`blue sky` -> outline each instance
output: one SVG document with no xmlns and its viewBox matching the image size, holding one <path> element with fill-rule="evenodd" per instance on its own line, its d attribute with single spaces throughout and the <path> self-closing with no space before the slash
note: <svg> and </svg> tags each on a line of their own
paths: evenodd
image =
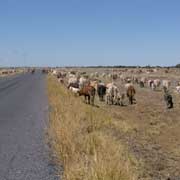
<svg viewBox="0 0 180 180">
<path fill-rule="evenodd" d="M 22 65 L 49 66 L 88 65 L 174 65 L 180 62 L 180 0 L 0 0 L 0 66 L 18 66 Z"/>
</svg>

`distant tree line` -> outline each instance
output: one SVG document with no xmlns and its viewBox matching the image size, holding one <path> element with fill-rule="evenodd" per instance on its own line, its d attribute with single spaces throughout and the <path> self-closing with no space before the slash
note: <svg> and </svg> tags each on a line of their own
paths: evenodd
<svg viewBox="0 0 180 180">
<path fill-rule="evenodd" d="M 176 68 L 180 68 L 180 63 L 175 66 Z"/>
<path fill-rule="evenodd" d="M 70 66 L 72 67 L 69 66 L 65 68 L 150 68 L 148 69 L 155 68 L 180 68 L 180 64 L 178 64 L 174 66 L 152 66 L 148 65 L 144 66 L 126 66 L 122 65 L 108 66 Z"/>
<path fill-rule="evenodd" d="M 153 68 L 180 68 L 180 63 L 174 66 L 153 66 L 149 65 L 143 66 L 128 66 L 122 65 L 106 66 L 63 66 L 65 68 L 150 68 L 148 69 Z M 13 68 L 13 69 L 18 68 L 31 68 L 36 66 L 26 67 L 28 66 L 24 67 L 4 67 L 0 66 L 0 69 L 4 69 Z M 62 66 L 56 66 L 56 67 L 53 68 L 62 68 Z M 47 65 L 47 68 L 52 68 L 51 66 L 49 67 Z M 38 68 L 42 68 L 44 67 L 40 67 Z"/>
</svg>

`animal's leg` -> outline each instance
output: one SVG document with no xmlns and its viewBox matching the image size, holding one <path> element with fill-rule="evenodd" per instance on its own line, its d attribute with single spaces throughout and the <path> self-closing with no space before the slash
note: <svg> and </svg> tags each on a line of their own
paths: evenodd
<svg viewBox="0 0 180 180">
<path fill-rule="evenodd" d="M 110 97 L 106 96 L 106 104 L 109 104 L 109 98 Z"/>
<path fill-rule="evenodd" d="M 94 96 L 91 96 L 91 104 L 94 105 Z"/>
<path fill-rule="evenodd" d="M 171 108 L 173 108 L 173 102 L 171 100 Z"/>
<path fill-rule="evenodd" d="M 85 96 L 85 103 L 87 103 L 87 96 L 85 94 L 84 98 Z"/>
<path fill-rule="evenodd" d="M 102 101 L 104 101 L 104 94 L 102 97 Z"/>
<path fill-rule="evenodd" d="M 90 96 L 88 94 L 87 98 L 88 96 L 88 104 L 90 104 Z"/>
<path fill-rule="evenodd" d="M 169 110 L 171 108 L 173 108 L 173 102 L 171 101 L 168 102 L 168 106 Z"/>
<path fill-rule="evenodd" d="M 103 96 L 99 95 L 99 100 L 102 101 L 102 97 Z"/>
<path fill-rule="evenodd" d="M 130 95 L 129 100 L 129 101 L 132 106 L 133 102 L 133 97 L 131 96 Z"/>
<path fill-rule="evenodd" d="M 113 97 L 111 97 L 111 102 L 112 106 L 114 102 L 113 100 Z"/>
<path fill-rule="evenodd" d="M 103 95 L 101 95 L 101 101 L 103 101 Z"/>
<path fill-rule="evenodd" d="M 123 104 L 123 100 L 120 101 L 120 106 L 121 106 L 125 105 Z"/>
</svg>

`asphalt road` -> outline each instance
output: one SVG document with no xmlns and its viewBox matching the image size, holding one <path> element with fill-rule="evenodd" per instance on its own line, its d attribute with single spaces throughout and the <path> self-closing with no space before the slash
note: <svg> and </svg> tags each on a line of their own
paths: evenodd
<svg viewBox="0 0 180 180">
<path fill-rule="evenodd" d="M 27 74 L 19 75 L 7 78 L 1 78 L 0 81 L 0 180 L 54 180 L 58 179 L 55 175 L 55 169 L 50 160 L 49 155 L 50 154 L 47 146 L 45 142 L 45 135 L 47 124 L 48 111 L 48 107 L 45 84 L 45 76 L 38 72 L 33 75 L 31 74 Z"/>
</svg>

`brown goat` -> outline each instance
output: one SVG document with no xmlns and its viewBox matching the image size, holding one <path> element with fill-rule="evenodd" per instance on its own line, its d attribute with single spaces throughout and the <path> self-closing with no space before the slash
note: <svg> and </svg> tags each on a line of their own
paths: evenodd
<svg viewBox="0 0 180 180">
<path fill-rule="evenodd" d="M 85 102 L 89 104 L 92 103 L 90 104 L 94 105 L 95 92 L 96 92 L 95 88 L 93 86 L 87 85 L 85 86 L 78 92 L 79 96 L 82 96 L 82 94 L 85 98 Z"/>
<path fill-rule="evenodd" d="M 127 96 L 129 99 L 129 103 L 132 104 L 133 104 L 133 100 L 136 99 L 134 97 L 136 92 L 134 87 L 135 86 L 131 85 L 127 88 Z"/>
</svg>

